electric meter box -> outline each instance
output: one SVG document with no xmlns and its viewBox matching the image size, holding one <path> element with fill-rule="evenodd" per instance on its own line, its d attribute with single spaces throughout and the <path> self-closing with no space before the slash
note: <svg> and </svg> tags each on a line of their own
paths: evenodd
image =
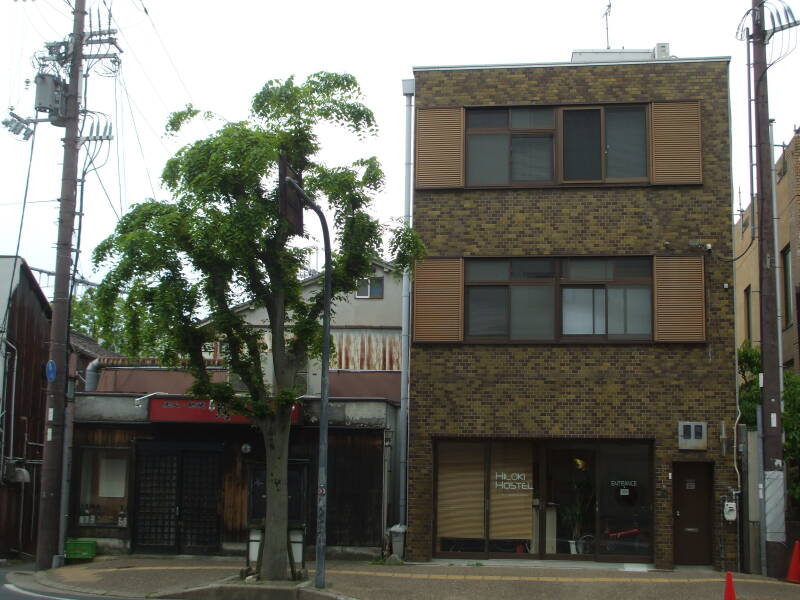
<svg viewBox="0 0 800 600">
<path fill-rule="evenodd" d="M 700 422 L 680 421 L 678 424 L 678 448 L 682 450 L 707 450 L 708 446 L 707 426 L 707 422 Z"/>
</svg>

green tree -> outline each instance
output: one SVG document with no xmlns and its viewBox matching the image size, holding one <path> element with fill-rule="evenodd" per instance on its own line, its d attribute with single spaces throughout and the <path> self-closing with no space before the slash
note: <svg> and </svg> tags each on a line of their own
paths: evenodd
<svg viewBox="0 0 800 600">
<path fill-rule="evenodd" d="M 88 288 L 84 293 L 79 296 L 73 296 L 71 300 L 70 313 L 70 328 L 96 340 L 108 348 L 115 351 L 119 351 L 119 345 L 116 340 L 115 332 L 111 333 L 102 331 L 100 325 L 100 317 L 97 311 L 97 305 L 95 295 L 95 288 Z"/>
<path fill-rule="evenodd" d="M 104 319 L 99 305 L 96 288 L 89 288 L 82 295 L 73 297 L 71 302 L 70 323 L 70 328 L 94 339 L 99 343 L 110 350 L 131 356 L 155 356 L 158 351 L 156 345 L 150 342 L 153 338 L 150 332 L 139 332 L 135 340 L 130 339 L 126 332 L 132 329 L 138 329 L 147 324 L 142 322 L 141 306 L 126 305 L 122 298 L 117 298 L 114 304 L 114 320 Z"/>
<path fill-rule="evenodd" d="M 762 371 L 762 364 L 760 350 L 752 346 L 749 340 L 744 340 L 737 353 L 738 362 L 737 366 L 741 381 L 739 388 L 739 402 L 741 413 L 741 422 L 754 427 L 756 426 L 756 410 L 761 404 L 761 393 L 759 385 L 759 375 Z"/>
<path fill-rule="evenodd" d="M 795 501 L 800 501 L 800 376 L 792 370 L 786 368 L 783 379 L 784 387 L 782 398 L 784 407 L 782 415 L 782 426 L 785 437 L 783 453 L 788 470 L 788 486 L 789 494 Z M 754 428 L 757 424 L 757 412 L 761 406 L 761 391 L 759 385 L 759 374 L 763 371 L 760 350 L 750 344 L 749 340 L 745 340 L 737 352 L 739 374 L 741 378 L 739 389 L 739 402 L 742 415 L 740 421 Z"/>
<path fill-rule="evenodd" d="M 97 293 L 104 326 L 111 326 L 118 298 L 123 298 L 129 314 L 138 316 L 124 325 L 134 347 L 144 332 L 154 337 L 161 359 L 168 363 L 186 359 L 196 380 L 190 393 L 213 400 L 221 409 L 249 416 L 263 434 L 267 472 L 266 531 L 287 531 L 287 465 L 291 402 L 297 397 L 296 377 L 310 358 L 321 353 L 322 290 L 305 300 L 297 277 L 306 263 L 307 252 L 294 246 L 287 221 L 279 215 L 277 192 L 277 158 L 282 151 L 303 180 L 304 189 L 318 201 L 325 201 L 333 212 L 333 232 L 338 248 L 333 259 L 332 296 L 339 299 L 356 288 L 358 280 L 372 272 L 372 260 L 379 257 L 383 226 L 367 212 L 373 195 L 382 188 L 383 175 L 376 158 L 364 158 L 348 166 L 328 167 L 315 160 L 320 145 L 315 131 L 320 123 L 339 125 L 359 137 L 376 133 L 374 114 L 362 103 L 359 85 L 352 75 L 321 72 L 298 85 L 293 79 L 270 81 L 253 97 L 250 120 L 225 124 L 215 133 L 180 149 L 166 165 L 161 180 L 174 196 L 171 202 L 151 200 L 137 205 L 119 221 L 116 231 L 95 249 L 94 263 L 110 267 Z M 202 357 L 203 344 L 218 338 L 226 339 L 228 367 L 241 378 L 248 391 L 247 397 L 235 396 L 230 384 L 211 382 Z M 261 575 L 265 579 L 287 578 L 286 535 L 266 535 Z M 274 373 L 265 373 L 263 332 L 247 323 L 234 309 L 244 300 L 266 307 Z M 411 267 L 423 249 L 411 229 L 402 226 L 394 233 L 394 258 L 400 271 Z M 171 134 L 199 112 L 190 106 L 171 116 L 166 129 Z"/>
</svg>

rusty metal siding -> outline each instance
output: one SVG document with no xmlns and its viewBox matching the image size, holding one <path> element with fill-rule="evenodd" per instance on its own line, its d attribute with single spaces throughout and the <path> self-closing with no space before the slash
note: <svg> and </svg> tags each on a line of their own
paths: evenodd
<svg viewBox="0 0 800 600">
<path fill-rule="evenodd" d="M 392 371 L 400 369 L 401 334 L 399 330 L 357 329 L 349 329 L 332 332 L 335 351 L 330 367 L 332 369 Z"/>
</svg>

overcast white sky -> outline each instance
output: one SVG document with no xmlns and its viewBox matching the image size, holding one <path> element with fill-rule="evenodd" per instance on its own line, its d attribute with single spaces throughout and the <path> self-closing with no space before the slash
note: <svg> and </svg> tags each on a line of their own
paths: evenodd
<svg viewBox="0 0 800 600">
<path fill-rule="evenodd" d="M 93 12 L 106 19 L 110 5 L 123 54 L 119 78 L 108 77 L 101 66 L 90 73 L 87 108 L 108 114 L 113 121 L 116 139 L 108 146 L 109 159 L 99 173 L 109 197 L 104 192 L 95 173 L 88 176 L 80 274 L 98 280 L 90 265 L 90 249 L 113 231 L 117 214 L 147 197 L 167 198 L 158 181 L 165 160 L 191 138 L 166 139 L 161 135 L 167 114 L 190 102 L 204 110 L 212 110 L 230 120 L 246 119 L 251 97 L 267 80 L 295 75 L 299 78 L 320 70 L 354 73 L 363 87 L 366 104 L 374 110 L 381 130 L 378 137 L 356 145 L 341 135 L 325 135 L 323 159 L 330 164 L 350 161 L 359 156 L 377 154 L 387 174 L 387 186 L 374 208 L 383 221 L 402 215 L 405 111 L 400 80 L 412 77 L 412 66 L 544 62 L 569 62 L 572 49 L 605 48 L 606 33 L 603 15 L 609 0 L 562 0 L 555 2 L 409 0 L 395 3 L 356 0 L 279 2 L 238 0 L 211 3 L 198 0 L 88 0 Z M 735 36 L 740 20 L 750 6 L 750 0 L 612 0 L 609 31 L 612 48 L 653 48 L 657 42 L 670 42 L 671 53 L 679 57 L 730 56 L 734 170 L 732 208 L 739 207 L 738 189 L 746 206 L 749 197 L 747 131 L 746 47 Z M 0 97 L 4 102 L 22 116 L 33 116 L 33 84 L 26 91 L 26 80 L 35 77 L 32 55 L 48 41 L 63 40 L 71 29 L 71 15 L 66 0 L 4 0 L 0 5 Z M 37 132 L 20 252 L 33 267 L 54 269 L 63 129 L 41 123 Z M 771 116 L 775 119 L 775 143 L 788 142 L 800 117 L 797 107 L 800 50 L 796 49 L 800 27 L 774 38 L 770 58 L 790 54 L 769 70 Z M 31 143 L 22 141 L 3 128 L 0 132 L 0 160 L 3 187 L 0 196 L 0 254 L 15 253 Z M 211 132 L 213 123 L 193 130 L 198 136 Z M 800 15 L 798 0 L 788 0 L 795 10 Z"/>
</svg>

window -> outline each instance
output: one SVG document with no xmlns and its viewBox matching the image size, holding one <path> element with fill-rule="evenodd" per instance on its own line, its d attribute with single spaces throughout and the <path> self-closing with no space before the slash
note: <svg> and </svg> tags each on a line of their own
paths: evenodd
<svg viewBox="0 0 800 600">
<path fill-rule="evenodd" d="M 554 153 L 555 109 L 549 107 L 541 108 L 481 109 L 467 111 L 467 185 L 484 186 L 532 183 L 552 183 L 554 179 Z"/>
<path fill-rule="evenodd" d="M 465 263 L 467 318 L 466 328 L 468 337 L 478 338 L 533 339 L 549 340 L 554 338 L 554 310 L 555 304 L 554 291 L 555 259 L 543 258 L 542 259 L 484 260 L 471 260 Z"/>
<path fill-rule="evenodd" d="M 356 291 L 356 298 L 383 298 L 383 277 L 372 277 L 370 278 L 365 278 L 360 280 Z"/>
<path fill-rule="evenodd" d="M 647 119 L 645 105 L 627 106 L 576 108 L 535 107 L 492 109 L 472 109 L 467 112 L 467 186 L 489 186 L 551 184 L 557 181 L 647 181 Z M 561 158 L 560 174 L 556 168 L 555 147 L 560 132 Z"/>
<path fill-rule="evenodd" d="M 78 525 L 127 526 L 129 449 L 122 449 L 86 447 L 82 449 Z"/>
<path fill-rule="evenodd" d="M 752 342 L 752 318 L 751 295 L 751 286 L 748 285 L 744 291 L 744 301 L 745 323 L 745 339 Z"/>
<path fill-rule="evenodd" d="M 473 259 L 465 262 L 465 319 L 466 337 L 471 339 L 500 340 L 563 341 L 586 338 L 647 340 L 652 338 L 652 260 L 648 257 L 626 257 L 622 258 L 567 258 Z"/>
<path fill-rule="evenodd" d="M 750 207 L 741 212 L 741 238 L 743 238 L 750 229 Z"/>
<path fill-rule="evenodd" d="M 563 145 L 564 181 L 643 180 L 647 177 L 646 111 L 644 106 L 624 106 L 563 110 Z"/>
<path fill-rule="evenodd" d="M 792 271 L 790 246 L 787 245 L 781 253 L 782 283 L 783 317 L 783 326 L 787 327 L 791 325 L 793 320 L 793 312 L 792 291 L 793 287 L 792 280 Z"/>
</svg>

